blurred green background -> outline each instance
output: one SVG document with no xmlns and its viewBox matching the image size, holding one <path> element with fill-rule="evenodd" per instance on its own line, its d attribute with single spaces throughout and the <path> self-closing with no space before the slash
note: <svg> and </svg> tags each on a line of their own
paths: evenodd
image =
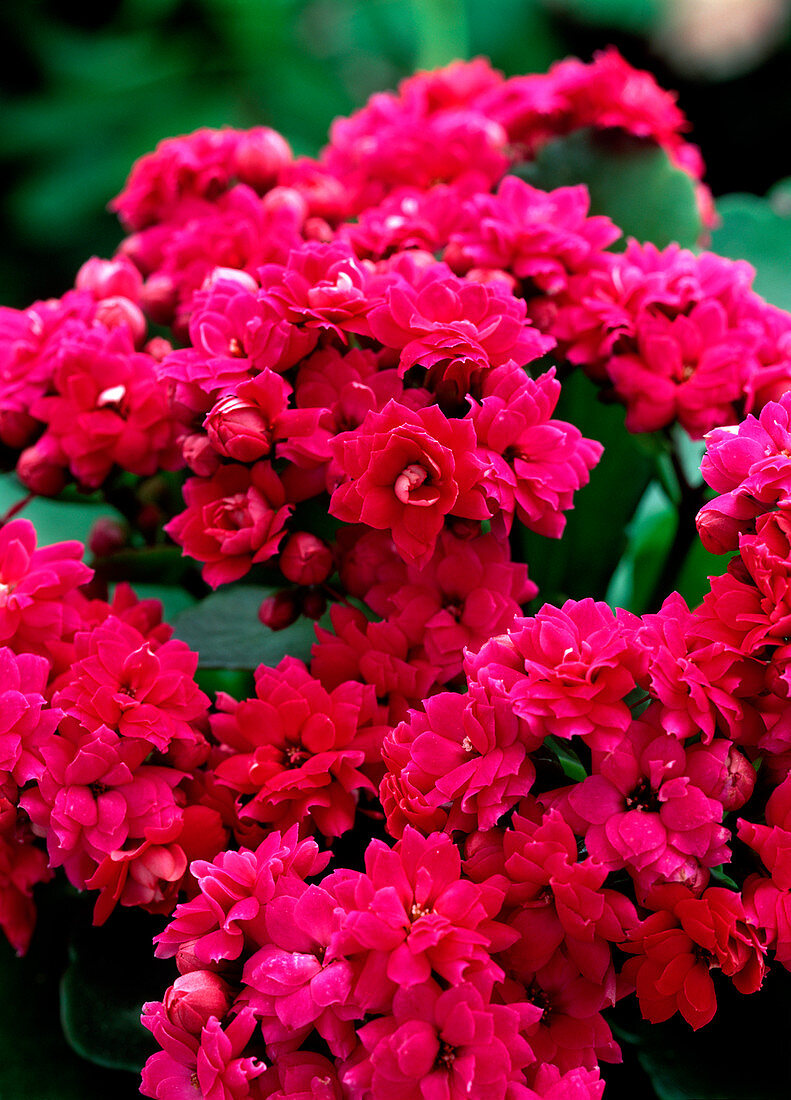
<svg viewBox="0 0 791 1100">
<path fill-rule="evenodd" d="M 509 75 L 543 68 L 569 52 L 587 59 L 595 49 L 614 42 L 633 64 L 653 70 L 663 85 L 679 90 L 681 104 L 695 125 L 692 136 L 703 148 L 715 194 L 738 190 L 763 194 L 774 181 L 791 173 L 786 137 L 791 121 L 788 19 L 790 0 L 208 0 L 108 0 L 96 9 L 63 0 L 6 0 L 0 8 L 0 34 L 5 45 L 0 84 L 0 234 L 0 302 L 21 307 L 38 297 L 61 294 L 88 254 L 110 255 L 121 235 L 105 204 L 121 187 L 132 161 L 162 138 L 204 126 L 270 124 L 285 133 L 298 153 L 316 153 L 324 141 L 330 119 L 360 106 L 371 92 L 391 87 L 417 67 L 432 67 L 456 57 L 486 54 Z"/>
</svg>

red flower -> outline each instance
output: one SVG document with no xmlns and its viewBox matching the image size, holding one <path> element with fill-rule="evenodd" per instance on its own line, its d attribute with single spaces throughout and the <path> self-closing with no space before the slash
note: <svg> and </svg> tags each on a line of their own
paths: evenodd
<svg viewBox="0 0 791 1100">
<path fill-rule="evenodd" d="M 269 463 L 261 461 L 250 469 L 240 465 L 221 466 L 211 478 L 190 478 L 183 487 L 187 509 L 168 523 L 164 529 L 183 547 L 183 554 L 205 563 L 202 575 L 213 588 L 245 576 L 254 563 L 265 561 L 274 556 L 284 532 L 284 525 L 291 510 L 286 504 L 283 485 Z"/>
<path fill-rule="evenodd" d="M 332 444 L 339 466 L 349 478 L 334 491 L 330 507 L 331 514 L 348 523 L 362 522 L 375 529 L 390 530 L 397 548 L 406 561 L 423 566 L 430 558 L 447 514 L 476 519 L 488 518 L 489 514 L 479 488 L 481 465 L 475 454 L 475 433 L 469 421 L 447 419 L 436 405 L 414 411 L 391 400 L 380 413 L 369 413 L 359 430 L 338 435 Z"/>
</svg>

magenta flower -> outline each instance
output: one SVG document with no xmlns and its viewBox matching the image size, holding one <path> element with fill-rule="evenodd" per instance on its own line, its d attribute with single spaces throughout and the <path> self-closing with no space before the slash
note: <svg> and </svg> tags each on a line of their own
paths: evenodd
<svg viewBox="0 0 791 1100">
<path fill-rule="evenodd" d="M 349 872 L 347 880 L 336 887 L 336 895 L 347 911 L 333 946 L 334 953 L 344 956 L 368 955 L 363 974 L 355 989 L 355 996 L 368 1011 L 380 1011 L 397 987 L 406 988 L 429 980 L 432 971 L 453 985 L 477 973 L 486 982 L 501 976 L 500 968 L 491 959 L 492 952 L 512 942 L 515 936 L 503 925 L 493 919 L 500 910 L 502 891 L 487 883 L 477 884 L 461 877 L 460 855 L 447 834 L 433 833 L 426 839 L 408 825 L 394 850 L 374 839 L 366 850 L 366 874 Z M 364 980 L 367 972 L 379 975 L 377 982 Z"/>
<path fill-rule="evenodd" d="M 531 744 L 524 725 L 503 699 L 490 699 L 474 685 L 469 694 L 443 693 L 424 700 L 425 712 L 415 711 L 385 738 L 381 753 L 388 769 L 379 791 L 391 836 L 402 836 L 407 823 L 426 833 L 442 828 L 447 831 L 489 829 L 530 790 L 535 777 L 535 768 L 528 754 Z"/>
<path fill-rule="evenodd" d="M 468 654 L 465 665 L 469 680 L 480 683 L 490 695 L 506 699 L 534 737 L 540 739 L 550 734 L 565 738 L 575 735 L 596 738 L 606 731 L 625 731 L 632 718 L 625 699 L 634 686 L 645 657 L 634 643 L 634 617 L 620 610 L 616 616 L 606 604 L 587 599 L 580 601 L 569 600 L 559 609 L 546 604 L 534 618 L 517 619 L 507 635 L 491 639 L 476 655 Z"/>
<path fill-rule="evenodd" d="M 425 1100 L 430 1097 L 464 1100 L 475 1095 L 503 1100 L 524 1082 L 522 1068 L 533 1060 L 532 1050 L 520 1033 L 520 1015 L 516 1007 L 492 1003 L 474 983 L 459 983 L 444 992 L 434 980 L 396 991 L 391 1014 L 365 1024 L 357 1033 L 369 1059 L 351 1062 L 341 1070 L 341 1079 L 351 1095 L 363 1095 L 380 1100 L 397 1095 L 405 1100 Z"/>
<path fill-rule="evenodd" d="M 164 752 L 173 739 L 193 743 L 200 740 L 195 724 L 206 718 L 209 700 L 194 682 L 198 656 L 181 641 L 173 639 L 154 645 L 132 626 L 111 615 L 91 632 L 77 634 L 75 641 L 74 660 L 65 679 L 61 677 L 56 694 L 59 706 L 89 728 L 110 727 L 126 738 L 139 738 Z"/>
<path fill-rule="evenodd" d="M 211 968 L 215 963 L 238 960 L 243 952 L 269 942 L 265 924 L 266 904 L 288 883 L 304 884 L 305 879 L 323 870 L 330 858 L 330 853 L 320 853 L 314 840 L 298 841 L 298 827 L 294 826 L 284 834 L 274 831 L 254 851 L 246 850 L 220 852 L 213 861 L 196 860 L 191 868 L 201 890 L 193 899 L 178 906 L 168 927 L 156 937 L 156 956 L 161 957 L 184 956 L 197 960 L 197 967 Z"/>
<path fill-rule="evenodd" d="M 67 597 L 93 576 L 92 570 L 81 561 L 84 550 L 83 544 L 74 540 L 36 549 L 37 536 L 33 526 L 28 520 L 16 519 L 4 525 L 0 531 L 0 640 L 17 650 L 39 653 L 48 656 L 49 646 L 80 626 L 82 621 L 67 601 Z"/>
<path fill-rule="evenodd" d="M 474 431 L 470 422 L 446 418 L 437 406 L 413 411 L 391 400 L 380 413 L 369 413 L 359 430 L 338 435 L 332 445 L 340 468 L 347 478 L 333 493 L 329 511 L 338 518 L 349 523 L 361 522 L 372 528 L 390 530 L 397 548 L 406 561 L 423 566 L 430 558 L 447 514 L 476 519 L 486 519 L 490 514 L 479 488 L 482 465 L 476 454 Z"/>
<path fill-rule="evenodd" d="M 305 828 L 314 827 L 326 837 L 337 837 L 352 827 L 360 791 L 375 792 L 372 781 L 359 769 L 378 760 L 383 731 L 373 688 L 349 681 L 338 685 L 330 694 L 299 660 L 285 657 L 274 670 L 261 665 L 256 672 L 256 698 L 239 702 L 220 692 L 217 702 L 219 713 L 212 718 L 212 732 L 226 750 L 214 769 L 217 780 L 237 792 L 240 820 L 284 829 L 298 822 Z"/>
<path fill-rule="evenodd" d="M 574 425 L 550 418 L 560 395 L 560 385 L 552 368 L 534 381 L 510 364 L 492 370 L 483 380 L 480 404 L 474 403 L 470 414 L 482 454 L 488 465 L 483 477 L 486 489 L 510 523 L 514 512 L 529 529 L 551 537 L 560 537 L 565 526 L 564 512 L 573 507 L 573 493 L 588 482 L 591 470 L 600 459 L 603 448 L 597 441 L 584 438 Z"/>
<path fill-rule="evenodd" d="M 183 487 L 187 509 L 165 525 L 165 529 L 182 547 L 182 553 L 204 563 L 203 577 L 213 588 L 245 576 L 254 563 L 265 561 L 276 554 L 291 507 L 287 505 L 283 484 L 268 462 L 262 461 L 250 468 L 235 464 L 220 467 L 211 478 L 190 478 Z"/>
<path fill-rule="evenodd" d="M 527 320 L 524 302 L 496 286 L 469 282 L 452 275 L 440 264 L 429 269 L 415 287 L 401 280 L 387 291 L 386 302 L 374 308 L 369 317 L 371 331 L 385 346 L 401 350 L 400 369 L 402 375 L 416 365 L 427 368 L 426 386 L 461 399 L 470 391 L 476 392 L 488 370 L 508 362 L 522 366 L 539 357 L 553 346 L 553 342 L 533 328 Z"/>
</svg>

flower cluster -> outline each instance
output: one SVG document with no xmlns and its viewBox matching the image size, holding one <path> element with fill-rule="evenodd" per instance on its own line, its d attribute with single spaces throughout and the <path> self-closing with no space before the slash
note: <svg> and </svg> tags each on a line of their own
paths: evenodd
<svg viewBox="0 0 791 1100">
<path fill-rule="evenodd" d="M 564 60 L 544 75 L 505 79 L 481 60 L 415 76 L 335 125 L 319 159 L 297 158 L 274 130 L 205 130 L 164 142 L 136 165 L 114 205 L 128 234 L 113 260 L 90 259 L 62 299 L 0 312 L 0 441 L 32 494 L 101 490 L 129 522 L 94 532 L 95 575 L 75 542 L 40 548 L 27 520 L 0 521 L 0 928 L 22 953 L 34 925 L 33 887 L 61 868 L 74 887 L 95 891 L 97 924 L 120 903 L 173 919 L 157 937 L 157 955 L 175 958 L 180 977 L 142 1016 L 160 1047 L 142 1073 L 145 1095 L 233 1100 L 431 1100 L 601 1100 L 600 1064 L 621 1059 L 606 1010 L 632 991 L 649 1021 L 680 1014 L 696 1029 L 714 1017 L 719 980 L 754 993 L 773 959 L 791 971 L 791 393 L 791 318 L 753 293 L 749 265 L 634 241 L 611 253 L 620 229 L 591 209 L 584 185 L 541 192 L 512 171 L 552 140 L 582 129 L 654 143 L 695 180 L 704 223 L 711 224 L 699 158 L 672 97 L 610 49 L 588 64 Z M 563 377 L 578 366 L 625 408 L 627 431 L 660 431 L 675 423 L 709 445 L 702 472 L 716 495 L 697 516 L 703 546 L 736 555 L 694 609 L 675 593 L 642 617 L 586 597 L 524 614 L 538 589 L 511 549 L 514 525 L 557 539 L 603 448 L 559 415 Z M 270 586 L 258 616 L 274 632 L 304 616 L 317 621 L 310 657 L 257 666 L 249 698 L 200 690 L 196 654 L 163 624 L 159 604 L 107 586 L 129 560 L 169 554 L 163 531 L 181 548 L 185 582 L 194 593 L 245 580 Z"/>
</svg>

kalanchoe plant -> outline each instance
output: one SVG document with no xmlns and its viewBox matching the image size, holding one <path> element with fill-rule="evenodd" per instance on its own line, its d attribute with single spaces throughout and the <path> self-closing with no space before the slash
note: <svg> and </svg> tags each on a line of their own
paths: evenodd
<svg viewBox="0 0 791 1100">
<path fill-rule="evenodd" d="M 754 994 L 772 965 L 791 969 L 791 678 L 788 649 L 791 614 L 791 318 L 751 290 L 752 268 L 705 251 L 629 240 L 604 212 L 591 212 L 586 186 L 537 187 L 542 150 L 578 131 L 606 151 L 614 136 L 663 155 L 689 188 L 704 239 L 714 211 L 674 98 L 610 49 L 587 64 L 569 59 L 541 75 L 505 79 L 482 59 L 415 76 L 335 125 L 319 159 L 297 158 L 274 130 L 205 130 L 166 141 L 136 164 L 114 207 L 128 233 L 112 260 L 89 259 L 63 298 L 0 313 L 0 439 L 32 497 L 97 492 L 121 514 L 93 529 L 91 569 L 78 541 L 38 547 L 34 526 L 13 507 L 0 533 L 0 927 L 20 955 L 34 932 L 33 888 L 61 868 L 72 887 L 92 893 L 96 925 L 124 906 L 160 916 L 156 956 L 175 959 L 179 975 L 141 1017 L 160 1049 L 144 1065 L 141 1092 L 158 1100 L 342 1100 L 599 1100 L 605 1087 L 599 1065 L 622 1059 L 608 1010 L 634 992 L 644 1019 L 659 1024 L 678 1013 L 695 1030 L 713 1020 L 723 983 Z M 625 405 L 625 433 L 654 433 L 664 479 L 673 473 L 681 550 L 695 511 L 703 547 L 733 556 L 692 606 L 669 584 L 652 606 L 614 610 L 599 592 L 546 604 L 524 559 L 523 531 L 558 540 L 604 449 L 563 411 L 582 368 L 605 401 Z M 254 673 L 248 693 L 205 678 L 218 589 L 235 585 L 256 621 L 213 665 Z M 203 630 L 191 646 L 124 582 L 133 577 L 181 588 Z M 683 473 L 690 440 L 705 438 L 709 500 Z"/>
</svg>

